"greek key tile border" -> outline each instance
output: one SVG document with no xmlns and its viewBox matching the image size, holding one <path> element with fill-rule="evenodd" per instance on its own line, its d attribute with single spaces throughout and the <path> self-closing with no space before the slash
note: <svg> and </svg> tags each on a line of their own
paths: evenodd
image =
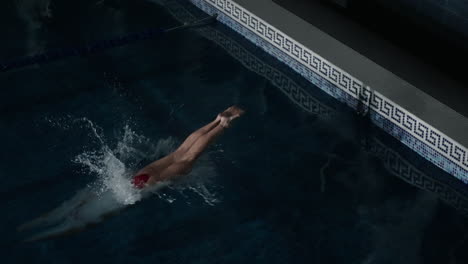
<svg viewBox="0 0 468 264">
<path fill-rule="evenodd" d="M 344 97 L 347 104 L 356 110 L 358 103 L 363 104 L 405 131 L 432 150 L 429 154 L 426 150 L 417 152 L 433 162 L 441 155 L 456 165 L 461 169 L 455 170 L 446 162 L 439 162 L 435 164 L 468 184 L 468 149 L 457 142 L 409 112 L 394 102 L 364 84 L 340 68 L 315 53 L 233 1 L 225 0 L 189 0 L 208 14 L 218 14 L 218 20 L 245 36 L 247 30 L 256 35 L 259 38 L 246 37 L 270 53 L 269 48 L 258 44 L 264 41 L 282 52 L 274 54 L 276 58 L 290 66 L 311 81 L 315 80 L 314 84 L 339 100 L 344 100 L 337 97 Z M 307 69 L 312 71 L 321 78 L 313 76 L 307 76 Z M 417 145 L 407 145 L 414 150 L 421 146 Z M 384 130 L 394 129 L 387 125 Z M 334 85 L 327 85 L 323 80 Z M 298 62 L 302 67 L 297 67 Z"/>
<path fill-rule="evenodd" d="M 371 139 L 369 152 L 376 156 L 380 159 L 387 170 L 392 174 L 406 182 L 421 189 L 434 193 L 442 200 L 452 206 L 466 216 L 468 216 L 468 197 L 466 193 L 459 192 L 457 189 L 433 177 L 424 173 L 394 150 L 375 138 Z"/>
<path fill-rule="evenodd" d="M 306 90 L 282 72 L 271 66 L 265 63 L 259 59 L 240 45 L 237 44 L 220 32 L 214 31 L 205 32 L 205 37 L 213 41 L 219 45 L 248 69 L 267 79 L 282 92 L 295 104 L 308 113 L 319 115 L 321 119 L 328 119 L 334 111 L 309 94 Z"/>
</svg>

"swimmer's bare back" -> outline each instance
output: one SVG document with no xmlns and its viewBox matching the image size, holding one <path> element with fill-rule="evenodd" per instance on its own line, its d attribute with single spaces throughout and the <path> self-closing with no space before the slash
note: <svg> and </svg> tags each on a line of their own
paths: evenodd
<svg viewBox="0 0 468 264">
<path fill-rule="evenodd" d="M 216 119 L 189 135 L 185 141 L 172 153 L 158 160 L 151 163 L 136 173 L 132 180 L 133 185 L 137 188 L 143 188 L 154 184 L 158 182 L 170 180 L 182 175 L 188 174 L 192 169 L 194 163 L 202 153 L 225 129 L 230 127 L 232 121 L 245 113 L 245 111 L 236 106 L 231 106 L 217 116 Z"/>
</svg>

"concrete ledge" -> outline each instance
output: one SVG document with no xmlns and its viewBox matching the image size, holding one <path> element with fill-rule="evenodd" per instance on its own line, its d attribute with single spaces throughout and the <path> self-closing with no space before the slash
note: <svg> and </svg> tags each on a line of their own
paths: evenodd
<svg viewBox="0 0 468 264">
<path fill-rule="evenodd" d="M 240 0 L 236 2 L 224 0 L 192 0 L 190 1 L 208 13 L 220 13 L 219 20 L 243 35 L 289 66 L 334 97 L 357 109 L 359 105 L 364 105 L 371 110 L 371 119 L 379 126 L 425 158 L 463 181 L 468 183 L 468 155 L 467 150 L 468 138 L 465 134 L 468 128 L 467 119 L 423 92 L 376 64 L 284 9 L 268 0 L 246 1 Z M 326 81 L 317 81 L 317 76 Z"/>
<path fill-rule="evenodd" d="M 464 69 L 458 65 L 463 65 L 468 57 L 468 49 L 464 48 L 462 43 L 468 43 L 468 38 L 463 42 L 463 38 L 442 25 L 433 25 L 430 31 L 426 23 L 431 22 L 426 18 L 420 17 L 422 24 L 416 23 L 411 24 L 410 18 L 400 17 L 398 12 L 394 10 L 377 10 L 394 2 L 412 2 L 407 0 L 385 1 L 353 1 L 355 6 L 369 6 L 369 10 L 358 10 L 357 7 L 340 8 L 330 3 L 338 0 L 271 0 L 337 40 L 421 90 L 464 116 L 468 119 L 468 108 L 465 103 L 468 96 L 468 81 L 464 76 Z M 434 3 L 430 1 L 419 1 L 422 6 Z M 383 22 L 383 19 L 397 20 L 405 19 L 401 21 Z M 402 28 L 405 22 L 410 23 L 407 27 Z M 391 23 L 393 27 L 393 32 L 389 33 Z M 370 22 L 376 18 L 375 24 Z M 385 18 L 379 19 L 379 14 Z M 359 14 L 363 18 L 356 18 Z M 373 14 L 365 14 L 369 11 Z M 370 24 L 365 24 L 367 20 Z"/>
</svg>

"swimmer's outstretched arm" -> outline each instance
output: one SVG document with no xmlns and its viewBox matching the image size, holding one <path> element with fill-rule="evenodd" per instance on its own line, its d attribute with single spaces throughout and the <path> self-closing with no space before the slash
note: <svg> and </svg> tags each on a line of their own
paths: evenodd
<svg viewBox="0 0 468 264">
<path fill-rule="evenodd" d="M 75 196 L 68 200 L 62 203 L 61 205 L 54 209 L 34 219 L 22 224 L 17 227 L 17 231 L 21 231 L 37 227 L 43 225 L 53 224 L 63 220 L 73 212 L 82 206 L 95 195 L 89 188 L 85 188 L 75 194 Z"/>
</svg>

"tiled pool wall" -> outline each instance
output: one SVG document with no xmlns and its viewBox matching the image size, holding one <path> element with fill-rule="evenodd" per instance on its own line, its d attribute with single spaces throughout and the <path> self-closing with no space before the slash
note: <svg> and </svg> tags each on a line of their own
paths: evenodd
<svg viewBox="0 0 468 264">
<path fill-rule="evenodd" d="M 433 175 L 429 175 L 408 160 L 393 149 L 375 137 L 370 140 L 369 152 L 380 159 L 387 170 L 393 175 L 412 185 L 424 190 L 434 193 L 441 199 L 456 209 L 464 215 L 468 217 L 468 195 L 461 188 L 457 188 L 459 184 L 448 182 L 444 179 L 439 179 Z"/>
<path fill-rule="evenodd" d="M 201 27 L 195 29 L 200 35 L 213 42 L 222 48 L 231 56 L 243 65 L 247 69 L 269 80 L 271 84 L 280 90 L 283 94 L 287 96 L 290 101 L 303 110 L 308 113 L 316 115 L 319 119 L 326 120 L 330 119 L 335 114 L 335 110 L 323 102 L 326 95 L 315 95 L 307 88 L 314 87 L 310 82 L 304 83 L 288 75 L 287 71 L 292 71 L 289 67 L 281 65 L 274 65 L 271 61 L 261 57 L 248 50 L 243 43 L 239 43 L 235 40 L 219 30 L 212 27 Z M 162 1 L 167 10 L 178 20 L 182 23 L 185 22 L 194 22 L 200 18 L 192 14 L 194 7 L 186 9 L 187 5 L 182 5 L 175 1 Z M 294 71 L 293 75 L 298 75 Z M 248 44 L 252 45 L 250 42 Z"/>
<path fill-rule="evenodd" d="M 457 142 L 387 98 L 320 56 L 236 3 L 228 0 L 189 0 L 195 5 L 210 15 L 218 14 L 218 20 L 248 39 L 267 52 L 293 69 L 315 85 L 336 99 L 346 104 L 352 108 L 360 111 L 363 105 L 373 123 L 437 166 L 464 182 L 468 184 L 468 152 L 466 148 Z"/>
</svg>

